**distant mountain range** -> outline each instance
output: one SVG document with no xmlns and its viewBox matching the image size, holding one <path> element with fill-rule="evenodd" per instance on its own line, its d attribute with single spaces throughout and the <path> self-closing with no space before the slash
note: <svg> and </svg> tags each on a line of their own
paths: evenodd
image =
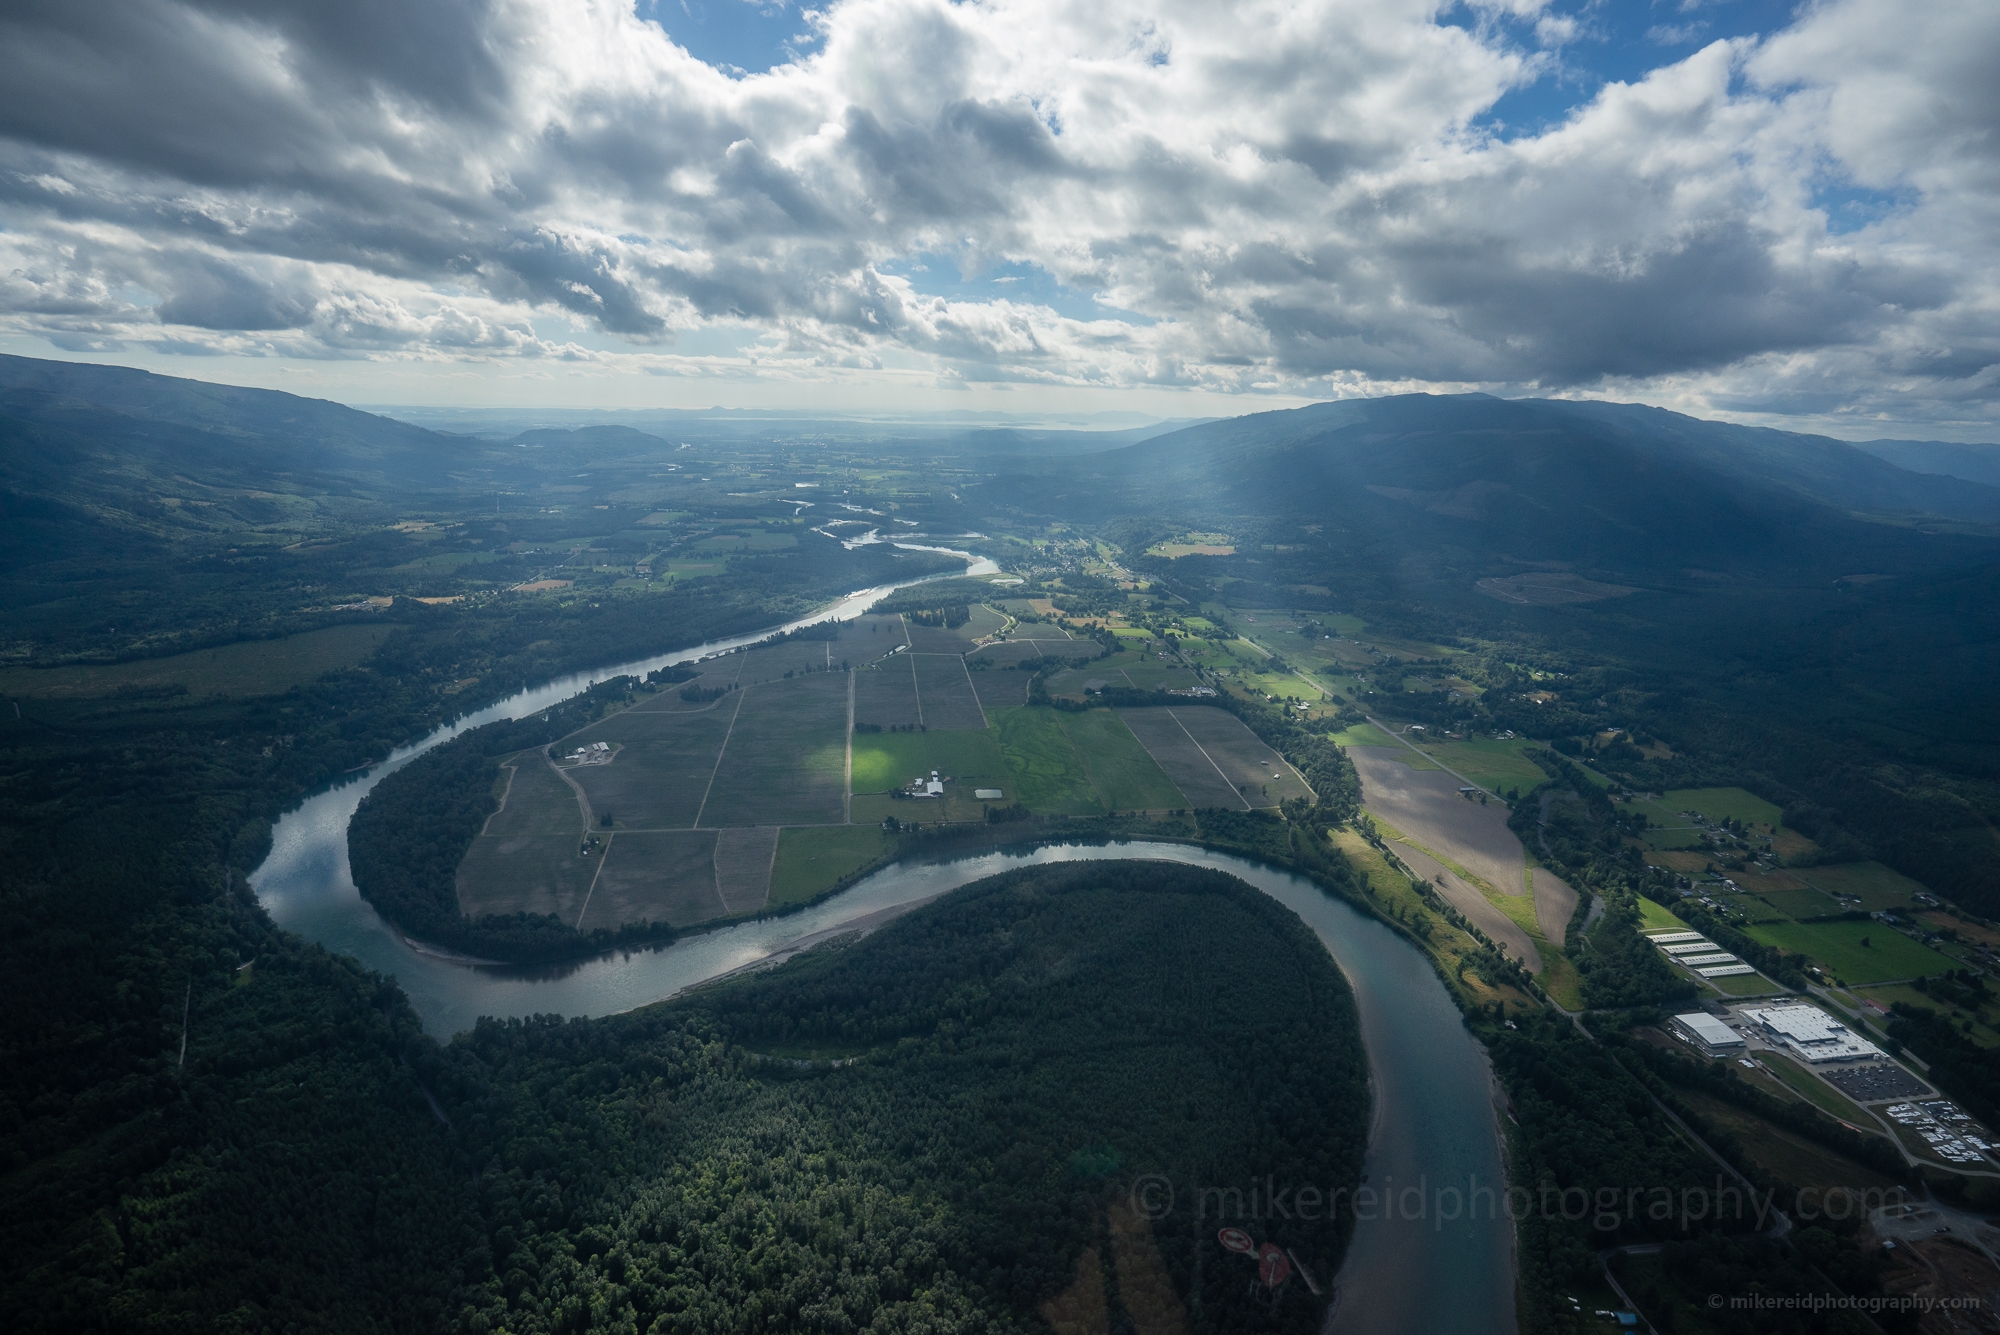
<svg viewBox="0 0 2000 1335">
<path fill-rule="evenodd" d="M 1960 444 L 1943 442 L 1884 439 L 1858 442 L 1856 448 L 1883 459 L 1901 468 L 1919 473 L 1944 475 L 2000 487 L 2000 444 Z"/>
<path fill-rule="evenodd" d="M 1819 576 L 1927 568 L 2000 554 L 2000 486 L 1911 471 L 1856 446 L 1830 438 L 1710 422 L 1644 406 L 1545 400 L 1506 400 L 1478 394 L 1349 400 L 1205 423 L 1123 449 L 1011 471 L 990 489 L 994 501 L 1088 517 L 1159 515 L 1226 525 L 1236 519 L 1280 519 L 1326 531 L 1331 546 L 1383 566 L 1422 553 L 1455 553 L 1493 569 L 1559 561 L 1589 572 L 1666 581 L 1726 574 Z"/>
<path fill-rule="evenodd" d="M 1709 422 L 1649 407 L 1589 402 L 1414 395 L 1336 402 L 1172 428 L 1171 423 L 1107 431 L 935 425 L 930 446 L 979 458 L 999 476 L 976 492 L 990 502 L 1095 518 L 1129 514 L 1228 522 L 1233 515 L 1279 519 L 1346 535 L 1334 548 L 1379 568 L 1445 553 L 1490 575 L 1557 562 L 1587 574 L 1668 582 L 1724 575 L 1801 577 L 1910 571 L 1993 559 L 2000 550 L 2000 486 L 1964 475 L 1996 476 L 2000 448 L 1896 440 L 1853 445 L 1830 438 Z M 330 402 L 111 367 L 0 356 L 0 561 L 81 541 L 120 545 L 147 534 L 202 526 L 207 505 L 253 512 L 261 502 L 244 490 L 385 496 L 482 486 L 572 463 L 578 451 L 642 454 L 671 442 L 624 423 L 531 429 L 504 441 L 440 432 Z"/>
</svg>

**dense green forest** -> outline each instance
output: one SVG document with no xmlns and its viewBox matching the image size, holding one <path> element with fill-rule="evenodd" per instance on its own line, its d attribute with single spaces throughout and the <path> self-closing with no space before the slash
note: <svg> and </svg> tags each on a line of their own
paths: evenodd
<svg viewBox="0 0 2000 1335">
<path fill-rule="evenodd" d="M 600 1023 L 485 1022 L 450 1049 L 452 1102 L 480 1175 L 495 1270 L 463 1318 L 470 1329 L 565 1330 L 581 1325 L 698 1332 L 773 1329 L 1035 1330 L 1044 1306 L 1077 1285 L 1086 1251 L 1119 1330 L 1143 1302 L 1182 1305 L 1190 1331 L 1317 1330 L 1323 1302 L 1295 1280 L 1271 1300 L 1246 1287 L 1250 1263 L 1219 1249 L 1187 1190 L 1140 1242 L 1105 1240 L 1140 1174 L 1214 1185 L 1277 1179 L 1351 1187 L 1367 1138 L 1366 1070 L 1350 991 L 1317 940 L 1286 910 L 1229 876 L 1159 864 L 1099 863 L 1009 873 L 964 889 L 853 944 L 832 943 L 773 971 L 704 990 L 683 1001 Z M 1336 1270 L 1348 1220 L 1297 1220 L 1258 1226 L 1324 1276 Z M 1147 1291 L 1162 1266 L 1172 1292 Z"/>
</svg>

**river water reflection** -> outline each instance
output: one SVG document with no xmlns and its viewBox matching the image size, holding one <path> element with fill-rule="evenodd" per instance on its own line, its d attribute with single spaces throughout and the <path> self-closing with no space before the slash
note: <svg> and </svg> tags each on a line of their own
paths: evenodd
<svg viewBox="0 0 2000 1335">
<path fill-rule="evenodd" d="M 278 822 L 270 855 L 250 881 L 278 924 L 398 980 L 429 1032 L 441 1038 L 469 1028 L 478 1016 L 600 1016 L 642 1006 L 777 953 L 804 939 L 864 916 L 916 902 L 1011 868 L 1050 863 L 1123 858 L 1155 859 L 1212 868 L 1238 876 L 1292 909 L 1317 933 L 1355 990 L 1376 1105 L 1366 1172 L 1395 1216 L 1361 1221 L 1337 1282 L 1342 1296 L 1331 1330 L 1347 1332 L 1480 1332 L 1513 1330 L 1511 1228 L 1504 1217 L 1464 1205 L 1482 1188 L 1505 1191 L 1489 1065 L 1429 964 L 1407 941 L 1299 877 L 1226 854 L 1170 843 L 1064 844 L 942 861 L 896 863 L 808 910 L 686 938 L 663 950 L 616 955 L 557 969 L 475 967 L 414 951 L 355 891 L 347 866 L 346 828 L 361 797 L 383 774 L 468 727 L 545 708 L 608 677 L 644 671 L 756 640 L 762 634 L 564 679 L 481 711 L 397 754 L 361 780 L 310 799 Z M 887 591 L 869 589 L 835 611 L 853 616 Z"/>
</svg>

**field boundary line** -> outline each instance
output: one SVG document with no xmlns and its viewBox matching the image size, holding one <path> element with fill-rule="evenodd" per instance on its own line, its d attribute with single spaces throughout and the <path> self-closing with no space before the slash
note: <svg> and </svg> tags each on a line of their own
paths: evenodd
<svg viewBox="0 0 2000 1335">
<path fill-rule="evenodd" d="M 736 693 L 738 697 L 737 705 L 718 751 L 704 795 L 690 829 L 698 829 L 701 816 L 705 813 L 705 807 L 733 732 L 734 724 L 739 716 L 743 697 L 747 695 L 750 688 L 741 688 Z"/>
<path fill-rule="evenodd" d="M 844 775 L 843 814 L 843 824 L 851 824 L 852 778 L 852 758 L 856 703 L 856 680 L 854 671 L 850 668 L 847 673 L 847 722 Z"/>
<path fill-rule="evenodd" d="M 760 907 L 768 907 L 772 877 L 774 876 L 776 855 L 781 841 L 784 827 L 780 826 L 776 831 L 773 838 L 770 858 L 767 864 L 766 879 L 766 899 Z"/>
<path fill-rule="evenodd" d="M 723 913 L 727 914 L 729 910 L 727 900 L 721 889 L 719 856 L 720 852 L 720 828 L 711 842 L 711 862 L 712 884 Z"/>
<path fill-rule="evenodd" d="M 492 819 L 505 812 L 507 800 L 511 793 L 511 786 L 518 772 L 518 764 L 510 764 L 503 766 L 508 772 L 507 783 L 501 796 L 499 804 L 482 825 L 480 836 L 485 837 L 488 833 Z"/>
<path fill-rule="evenodd" d="M 581 925 L 594 892 L 595 885 L 611 852 L 612 845 L 615 841 L 616 833 L 606 835 L 603 855 L 601 855 L 579 914 L 574 930 L 581 930 Z"/>
<path fill-rule="evenodd" d="M 1229 780 L 1218 764 L 1200 743 L 1195 739 L 1172 708 L 1165 710 L 1182 730 L 1184 734 L 1211 765 L 1218 775 L 1243 804 L 1246 811 L 1254 810 L 1234 782 Z"/>
<path fill-rule="evenodd" d="M 915 652 L 909 649 L 904 655 L 911 665 L 913 692 L 917 709 L 919 728 L 924 729 L 924 722 L 920 688 L 914 664 Z"/>
<path fill-rule="evenodd" d="M 981 714 L 982 722 L 982 730 L 991 727 L 983 707 L 983 703 L 979 700 L 977 688 L 970 675 L 969 666 L 966 662 L 965 656 L 961 653 L 959 660 L 966 677 L 969 691 L 973 694 L 976 706 Z"/>
</svg>

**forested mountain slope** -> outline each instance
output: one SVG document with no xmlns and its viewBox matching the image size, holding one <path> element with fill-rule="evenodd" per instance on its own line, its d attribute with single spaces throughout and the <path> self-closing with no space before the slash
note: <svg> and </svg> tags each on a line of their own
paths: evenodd
<svg viewBox="0 0 2000 1335">
<path fill-rule="evenodd" d="M 1705 422 L 1642 406 L 1413 395 L 1331 403 L 1196 426 L 1121 450 L 1002 477 L 988 491 L 993 501 L 1040 512 L 1104 518 L 1121 515 L 1222 521 L 1233 515 L 1320 524 L 1329 547 L 1376 566 L 1449 552 L 1492 564 L 1559 561 L 1602 576 L 1686 584 L 1690 572 L 1809 582 L 1857 572 L 1901 571 L 2000 556 L 1996 535 L 1936 537 L 1910 531 L 1926 517 L 1983 525 L 2000 523 L 2000 488 L 1908 472 L 1840 441 Z"/>
</svg>

